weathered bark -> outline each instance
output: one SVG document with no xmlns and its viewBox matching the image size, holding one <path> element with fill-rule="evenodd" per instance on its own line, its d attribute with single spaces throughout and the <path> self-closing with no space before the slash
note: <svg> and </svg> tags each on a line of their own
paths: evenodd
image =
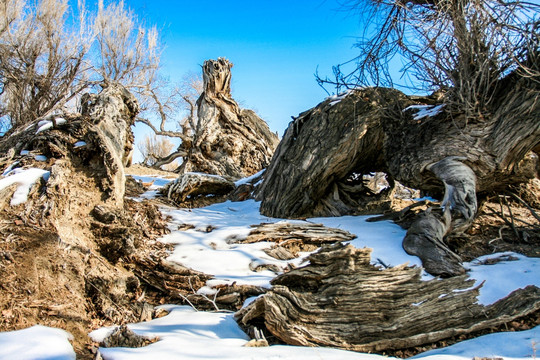
<svg viewBox="0 0 540 360">
<path fill-rule="evenodd" d="M 257 192 L 257 199 L 262 200 L 261 210 L 265 215 L 277 217 L 287 217 L 336 216 L 361 212 L 373 213 L 381 212 L 383 206 L 375 206 L 369 209 L 374 200 L 388 206 L 389 196 L 392 192 L 388 190 L 375 197 L 362 183 L 360 176 L 378 171 L 387 172 L 384 153 L 383 108 L 398 98 L 411 104 L 400 92 L 391 90 L 379 91 L 370 89 L 351 93 L 340 99 L 328 99 L 314 108 L 299 115 L 289 126 L 264 176 L 264 181 Z M 360 179 L 356 180 L 354 175 L 359 175 Z"/>
<path fill-rule="evenodd" d="M 230 90 L 231 71 L 232 63 L 222 57 L 217 60 L 209 60 L 204 62 L 203 71 L 204 90 L 197 102 L 198 110 L 198 121 L 193 142 L 185 142 L 182 149 L 188 153 L 179 169 L 180 173 L 193 172 L 200 172 L 231 177 L 236 179 L 255 174 L 268 165 L 278 141 L 278 136 L 270 131 L 267 124 L 251 110 L 241 109 L 231 95 Z"/>
<path fill-rule="evenodd" d="M 271 248 L 264 251 L 269 255 L 280 260 L 287 260 L 295 258 L 299 256 L 299 252 L 305 252 L 314 251 L 321 246 L 341 242 L 353 240 L 357 236 L 341 229 L 325 227 L 321 224 L 303 223 L 279 222 L 277 223 L 265 223 L 254 226 L 246 238 L 239 241 L 241 243 L 272 242 L 276 244 Z"/>
<path fill-rule="evenodd" d="M 187 173 L 179 176 L 175 181 L 168 184 L 161 189 L 161 192 L 169 199 L 180 205 L 189 198 L 192 200 L 199 196 L 207 196 L 226 195 L 233 191 L 235 187 L 234 183 L 220 176 L 197 173 Z"/>
<path fill-rule="evenodd" d="M 475 282 L 463 276 L 442 280 L 421 281 L 421 268 L 402 266 L 383 269 L 370 264 L 370 249 L 357 249 L 349 245 L 337 244 L 322 249 L 308 258 L 310 264 L 281 275 L 272 281 L 273 288 L 269 292 L 238 312 L 234 315 L 241 325 L 246 326 L 263 324 L 270 333 L 288 344 L 310 346 L 329 346 L 364 352 L 409 348 L 488 328 L 502 324 L 540 309 L 540 289 L 533 286 L 518 290 L 507 297 L 489 306 L 478 305 L 476 299 L 480 285 L 473 288 Z"/>
<path fill-rule="evenodd" d="M 447 234 L 463 231 L 469 226 L 477 211 L 477 196 L 525 181 L 536 176 L 538 156 L 526 156 L 540 141 L 540 110 L 538 90 L 528 84 L 516 82 L 504 93 L 499 94 L 500 102 L 491 115 L 482 119 L 467 119 L 461 114 L 449 114 L 444 111 L 444 104 L 428 107 L 435 114 L 420 116 L 417 109 L 408 107 L 419 102 L 432 103 L 432 98 L 408 97 L 395 90 L 381 88 L 356 90 L 337 98 L 329 98 L 314 108 L 302 114 L 290 124 L 269 166 L 257 196 L 261 202 L 261 212 L 267 216 L 288 217 L 334 216 L 356 213 L 381 212 L 390 206 L 392 191 L 388 189 L 374 197 L 359 180 L 363 175 L 378 171 L 386 173 L 391 187 L 395 181 L 443 199 L 441 204 L 444 211 L 437 215 L 435 210 L 419 219 L 408 234 L 404 245 L 408 252 L 418 255 L 432 274 L 447 276 L 462 273 L 459 258 L 446 247 L 443 240 Z M 442 260 L 446 259 L 447 265 L 430 266 Z"/>
</svg>

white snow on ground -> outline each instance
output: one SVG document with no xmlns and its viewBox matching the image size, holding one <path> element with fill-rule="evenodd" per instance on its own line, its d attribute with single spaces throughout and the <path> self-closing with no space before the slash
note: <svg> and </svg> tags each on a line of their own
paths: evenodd
<svg viewBox="0 0 540 360">
<path fill-rule="evenodd" d="M 26 329 L 9 332 L 0 332 L 0 359 L 25 360 L 73 360 L 77 357 L 69 341 L 73 337 L 64 330 L 37 325 Z"/>
<path fill-rule="evenodd" d="M 282 267 L 286 264 L 269 257 L 261 250 L 271 244 L 236 244 L 230 239 L 246 237 L 252 225 L 283 220 L 265 217 L 259 213 L 259 203 L 251 200 L 242 202 L 227 202 L 198 209 L 161 208 L 165 215 L 171 216 L 171 233 L 163 237 L 161 241 L 174 244 L 176 248 L 168 259 L 216 276 L 203 288 L 204 293 L 212 294 L 211 286 L 234 281 L 239 283 L 269 286 L 269 282 L 276 274 L 270 271 L 255 272 L 249 268 L 262 263 L 271 263 Z M 169 315 L 149 322 L 129 325 L 131 329 L 139 334 L 150 337 L 159 337 L 160 341 L 139 349 L 120 348 L 100 349 L 105 360 L 142 359 L 260 359 L 349 359 L 370 360 L 395 359 L 383 356 L 351 352 L 327 348 L 312 348 L 289 346 L 273 346 L 262 348 L 243 347 L 248 339 L 235 322 L 232 313 L 198 312 L 189 307 L 168 305 Z M 480 291 L 479 303 L 490 304 L 506 296 L 514 290 L 532 284 L 540 287 L 540 260 L 513 253 L 488 255 L 465 264 L 472 278 L 477 279 L 476 284 L 485 281 Z M 348 216 L 344 217 L 307 219 L 308 221 L 346 230 L 356 234 L 357 238 L 351 242 L 355 247 L 372 247 L 372 263 L 387 266 L 393 266 L 408 262 L 412 266 L 420 266 L 420 259 L 406 254 L 400 245 L 406 231 L 391 222 L 366 222 L 367 216 Z M 418 355 L 414 359 L 469 360 L 475 356 L 484 357 L 502 357 L 506 360 L 521 359 L 532 359 L 535 348 L 540 348 L 540 326 L 527 331 L 491 334 Z M 156 196 L 158 188 L 171 180 L 153 177 L 134 177 L 145 182 L 155 181 L 143 198 Z M 7 333 L 13 346 L 23 346 L 29 350 L 40 345 L 29 344 L 26 335 L 16 332 Z M 109 333 L 110 329 L 103 328 L 90 334 L 96 340 L 100 340 Z M 2 339 L 0 336 L 0 358 L 18 358 L 10 355 L 19 353 L 2 351 Z M 506 260 L 487 266 L 485 259 L 502 257 Z M 195 225 L 194 229 L 183 231 L 176 230 L 183 224 Z M 515 257 L 515 261 L 508 260 L 508 256 Z M 209 226 L 215 227 L 212 231 L 207 232 Z M 40 335 L 33 340 L 39 341 Z M 298 266 L 301 260 L 295 260 Z"/>
<path fill-rule="evenodd" d="M 434 360 L 470 360 L 475 357 L 493 359 L 503 358 L 504 360 L 535 359 L 540 355 L 540 325 L 527 331 L 495 333 L 464 341 L 445 348 L 430 350 L 411 359 Z"/>
<path fill-rule="evenodd" d="M 286 346 L 275 346 L 258 348 L 254 347 L 243 347 L 249 339 L 236 323 L 231 313 L 220 313 L 198 312 L 186 306 L 169 306 L 171 313 L 167 316 L 144 323 L 131 325 L 130 329 L 141 335 L 152 337 L 158 336 L 161 340 L 144 348 L 134 349 L 119 348 L 99 349 L 105 360 L 127 360 L 150 359 L 169 360 L 192 359 L 230 359 L 234 360 L 251 359 L 288 359 L 292 360 L 333 359 L 346 360 L 350 359 L 375 360 L 392 359 L 384 356 L 363 354 L 328 348 L 317 348 Z M 101 329 L 90 334 L 95 341 L 101 340 L 109 333 L 111 329 Z"/>
<path fill-rule="evenodd" d="M 23 169 L 17 168 L 5 174 L 8 176 L 0 180 L 0 190 L 5 188 L 14 184 L 18 185 L 12 197 L 10 204 L 14 206 L 21 204 L 27 201 L 27 198 L 33 184 L 41 178 L 47 179 L 51 172 L 36 168 Z"/>
<path fill-rule="evenodd" d="M 144 183 L 153 183 L 146 192 L 140 196 L 140 199 L 136 199 L 134 200 L 151 199 L 156 198 L 159 194 L 159 189 L 168 183 L 175 180 L 173 179 L 167 179 L 157 176 L 132 176 L 135 180 L 140 181 Z"/>
<path fill-rule="evenodd" d="M 511 252 L 488 254 L 463 265 L 469 270 L 470 277 L 477 280 L 475 284 L 479 284 L 485 280 L 484 286 L 480 290 L 480 294 L 478 298 L 480 304 L 489 305 L 506 296 L 511 292 L 520 288 L 524 288 L 529 285 L 533 285 L 540 287 L 540 258 L 529 258 L 523 255 Z M 502 261 L 492 265 L 481 265 L 488 259 L 508 258 L 508 257 L 514 258 L 517 260 Z"/>
</svg>

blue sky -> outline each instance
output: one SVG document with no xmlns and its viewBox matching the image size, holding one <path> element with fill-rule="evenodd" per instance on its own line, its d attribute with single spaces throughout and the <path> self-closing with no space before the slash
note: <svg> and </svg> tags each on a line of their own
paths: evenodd
<svg viewBox="0 0 540 360">
<path fill-rule="evenodd" d="M 355 40 L 361 33 L 358 17 L 344 9 L 337 0 L 265 1 L 246 1 L 234 0 L 224 1 L 202 0 L 180 1 L 125 0 L 125 4 L 149 25 L 156 25 L 160 30 L 165 49 L 162 58 L 163 74 L 178 82 L 188 72 L 200 72 L 200 66 L 207 59 L 226 57 L 235 64 L 232 70 L 232 96 L 245 107 L 256 110 L 261 117 L 267 121 L 271 129 L 281 135 L 292 117 L 314 106 L 328 96 L 316 83 L 314 75 L 318 66 L 320 74 L 331 75 L 332 66 L 353 58 L 356 54 L 353 48 Z M 136 127 L 136 136 L 147 129 L 141 124 Z"/>
</svg>

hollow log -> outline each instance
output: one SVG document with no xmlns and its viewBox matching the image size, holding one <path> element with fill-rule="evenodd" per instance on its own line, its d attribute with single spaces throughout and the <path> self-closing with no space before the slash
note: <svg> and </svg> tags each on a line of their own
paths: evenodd
<svg viewBox="0 0 540 360">
<path fill-rule="evenodd" d="M 179 170 L 180 173 L 193 172 L 202 172 L 210 174 L 226 176 L 237 179 L 253 175 L 267 166 L 278 143 L 278 136 L 270 131 L 267 124 L 251 110 L 241 109 L 236 101 L 232 98 L 230 86 L 232 63 L 222 57 L 217 60 L 206 60 L 203 66 L 203 76 L 204 88 L 203 92 L 197 101 L 197 111 L 198 120 L 193 141 L 185 143 L 184 149 L 187 153 Z"/>
<path fill-rule="evenodd" d="M 418 346 L 496 326 L 531 313 L 540 309 L 540 289 L 533 286 L 518 290 L 501 300 L 489 306 L 478 305 L 476 298 L 482 284 L 476 284 L 465 276 L 457 276 L 449 279 L 421 281 L 421 269 L 404 265 L 383 269 L 370 264 L 371 249 L 357 249 L 349 245 L 338 244 L 324 247 L 320 251 L 308 257 L 309 265 L 292 270 L 274 279 L 271 290 L 235 314 L 237 321 L 244 327 L 263 325 L 269 332 L 287 344 L 309 346 L 328 346 L 363 352 L 381 352 Z"/>
</svg>

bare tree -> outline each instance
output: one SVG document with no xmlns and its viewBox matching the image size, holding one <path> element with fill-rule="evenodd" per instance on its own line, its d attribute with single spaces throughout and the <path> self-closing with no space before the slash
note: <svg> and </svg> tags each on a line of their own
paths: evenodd
<svg viewBox="0 0 540 360">
<path fill-rule="evenodd" d="M 318 79 L 322 85 L 330 83 L 343 87 L 351 87 L 371 85 L 393 86 L 395 81 L 390 70 L 400 58 L 405 63 L 402 73 L 413 80 L 407 84 L 417 89 L 428 91 L 447 89 L 446 103 L 471 116 L 488 113 L 500 88 L 499 80 L 513 72 L 538 82 L 540 74 L 538 66 L 540 39 L 539 4 L 525 1 L 491 0 L 354 0 L 345 2 L 348 6 L 359 11 L 365 24 L 365 32 L 356 46 L 359 50 L 359 56 L 351 61 L 356 65 L 348 73 L 342 69 L 350 68 L 351 62 L 334 67 L 334 79 Z"/>
<path fill-rule="evenodd" d="M 138 148 L 141 153 L 143 157 L 142 163 L 146 165 L 151 167 L 155 165 L 159 160 L 167 156 L 171 153 L 175 146 L 168 138 L 159 136 L 153 135 L 146 135 L 144 139 L 137 144 Z M 173 170 L 179 165 L 173 162 L 173 163 L 164 165 L 165 170 Z"/>
<path fill-rule="evenodd" d="M 3 0 L 0 6 L 0 17 L 2 22 L 0 26 L 0 115 L 3 121 L 8 127 L 15 128 L 50 112 L 60 106 L 89 85 L 84 61 L 89 50 L 92 37 L 82 26 L 73 30 L 67 23 L 68 0 L 42 0 L 35 6 L 31 6 L 24 0 Z M 87 23 L 86 12 L 81 8 L 79 21 L 81 25 Z"/>
<path fill-rule="evenodd" d="M 36 3 L 26 0 L 1 0 L 0 8 L 0 120 L 5 129 L 15 129 L 34 119 L 42 117 L 62 107 L 70 101 L 86 92 L 95 92 L 97 86 L 112 83 L 120 83 L 136 96 L 141 106 L 140 120 L 149 122 L 153 112 L 165 122 L 179 105 L 180 95 L 159 73 L 161 50 L 157 28 L 145 26 L 125 5 L 123 1 L 113 2 L 107 6 L 100 0 L 95 11 L 90 11 L 84 2 L 80 1 L 76 10 L 70 8 L 67 0 L 41 0 Z"/>
</svg>

